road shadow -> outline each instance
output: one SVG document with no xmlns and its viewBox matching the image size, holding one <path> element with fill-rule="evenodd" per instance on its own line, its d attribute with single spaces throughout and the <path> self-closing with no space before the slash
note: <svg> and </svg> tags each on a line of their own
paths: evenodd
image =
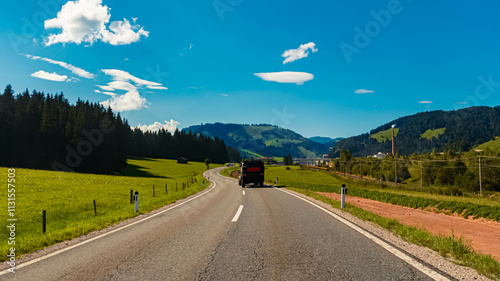
<svg viewBox="0 0 500 281">
<path fill-rule="evenodd" d="M 263 186 L 253 185 L 246 185 L 245 189 L 246 188 L 282 188 L 285 186 L 277 186 L 264 184 Z"/>
<path fill-rule="evenodd" d="M 129 164 L 118 174 L 122 176 L 133 177 L 142 177 L 155 178 L 170 179 L 170 177 L 161 176 L 149 172 L 150 169 L 142 166 L 131 164 Z"/>
</svg>

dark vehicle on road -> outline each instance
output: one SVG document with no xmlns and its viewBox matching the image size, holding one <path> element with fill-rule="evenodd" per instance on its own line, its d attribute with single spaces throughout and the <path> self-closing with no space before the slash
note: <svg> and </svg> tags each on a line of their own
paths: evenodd
<svg viewBox="0 0 500 281">
<path fill-rule="evenodd" d="M 263 186 L 264 180 L 264 166 L 263 162 L 259 160 L 260 161 L 245 161 L 241 163 L 240 175 L 239 180 L 239 185 L 243 187 L 247 184 L 252 183 L 255 185 Z"/>
</svg>

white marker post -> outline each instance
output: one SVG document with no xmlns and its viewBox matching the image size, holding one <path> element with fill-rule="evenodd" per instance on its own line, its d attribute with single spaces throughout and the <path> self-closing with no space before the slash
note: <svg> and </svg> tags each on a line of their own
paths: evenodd
<svg viewBox="0 0 500 281">
<path fill-rule="evenodd" d="M 345 208 L 345 197 L 346 191 L 345 184 L 342 184 L 341 191 L 341 207 L 342 209 Z"/>
<path fill-rule="evenodd" d="M 135 201 L 135 212 L 138 212 L 139 210 L 139 194 L 137 190 L 135 193 L 134 199 Z"/>
</svg>

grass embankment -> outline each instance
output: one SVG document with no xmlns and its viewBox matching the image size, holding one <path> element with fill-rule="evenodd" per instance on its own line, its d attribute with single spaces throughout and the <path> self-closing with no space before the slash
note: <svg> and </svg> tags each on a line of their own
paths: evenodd
<svg viewBox="0 0 500 281">
<path fill-rule="evenodd" d="M 237 171 L 241 170 L 240 169 L 240 166 L 237 164 L 235 164 L 235 166 L 230 167 L 223 169 L 220 173 L 222 176 L 231 177 L 232 172 Z"/>
<path fill-rule="evenodd" d="M 370 212 L 354 206 L 348 203 L 344 210 L 363 220 L 373 222 L 400 236 L 405 240 L 418 245 L 427 247 L 436 251 L 445 257 L 451 257 L 458 263 L 476 269 L 480 274 L 484 274 L 490 278 L 496 279 L 500 279 L 500 263 L 498 262 L 489 255 L 484 255 L 475 253 L 467 242 L 460 238 L 454 237 L 436 236 L 422 229 L 401 224 L 397 220 L 385 218 Z M 289 171 L 282 167 L 267 167 L 266 172 L 266 179 L 274 179 L 279 176 L 280 185 L 284 185 L 289 189 L 301 193 L 329 204 L 336 208 L 340 208 L 340 202 L 318 194 L 315 191 L 315 186 L 322 188 L 329 188 L 326 192 L 339 192 L 341 183 L 345 180 L 321 171 L 301 170 L 297 167 L 290 167 Z M 451 196 L 423 194 L 420 198 L 411 196 L 403 193 L 408 193 L 412 194 L 416 193 L 398 190 L 393 190 L 389 193 L 381 192 L 376 193 L 372 190 L 360 188 L 367 183 L 359 182 L 360 186 L 356 188 L 350 187 L 355 184 L 348 185 L 348 194 L 355 196 L 364 194 L 374 197 L 373 195 L 382 196 L 378 199 L 387 198 L 398 198 L 395 202 L 401 202 L 397 205 L 404 205 L 406 200 L 412 201 L 415 205 L 422 200 L 427 201 L 422 197 L 429 196 L 442 199 L 447 198 L 450 203 L 455 199 L 459 199 Z M 460 199 L 473 201 L 478 200 L 473 198 L 460 198 Z M 474 204 L 471 202 L 465 202 L 469 204 Z M 360 194 L 352 194 L 358 192 Z"/>
<path fill-rule="evenodd" d="M 16 228 L 16 242 L 15 246 L 17 255 L 29 253 L 59 242 L 74 238 L 136 216 L 141 213 L 146 213 L 203 190 L 203 178 L 202 174 L 206 169 L 206 165 L 202 163 L 177 164 L 175 160 L 150 159 L 128 159 L 128 165 L 121 175 L 102 175 L 70 173 L 38 170 L 16 169 L 16 205 L 15 214 L 17 219 Z M 139 213 L 135 213 L 134 204 L 130 204 L 130 190 L 139 192 Z M 5 260 L 10 246 L 5 242 L 0 247 L 0 261 Z M 47 211 L 47 234 L 42 233 L 42 210 Z M 0 231 L 2 241 L 6 241 L 9 234 L 7 227 L 3 227 Z M 7 212 L 1 212 L 0 220 L 7 222 Z M 7 211 L 7 200 L 2 200 L 0 208 Z M 0 174 L 7 176 L 7 168 L 0 168 Z M 97 214 L 95 216 L 93 202 L 95 198 L 97 207 Z M 155 188 L 155 197 L 153 197 L 153 184 Z M 210 164 L 211 168 L 221 166 Z M 165 183 L 169 189 L 166 195 Z"/>
</svg>

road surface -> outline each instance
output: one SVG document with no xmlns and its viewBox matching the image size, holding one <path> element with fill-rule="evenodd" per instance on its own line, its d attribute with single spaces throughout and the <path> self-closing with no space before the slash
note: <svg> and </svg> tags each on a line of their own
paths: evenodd
<svg viewBox="0 0 500 281">
<path fill-rule="evenodd" d="M 220 168 L 205 172 L 212 182 L 212 187 L 188 201 L 141 221 L 74 246 L 70 249 L 27 262 L 20 261 L 15 274 L 0 274 L 0 280 L 255 280 L 435 280 L 444 276 L 419 263 L 413 265 L 403 259 L 408 259 L 392 252 L 390 246 L 386 247 L 370 238 L 321 209 L 281 189 L 272 187 L 260 187 L 240 188 L 235 180 L 220 176 Z"/>
</svg>

